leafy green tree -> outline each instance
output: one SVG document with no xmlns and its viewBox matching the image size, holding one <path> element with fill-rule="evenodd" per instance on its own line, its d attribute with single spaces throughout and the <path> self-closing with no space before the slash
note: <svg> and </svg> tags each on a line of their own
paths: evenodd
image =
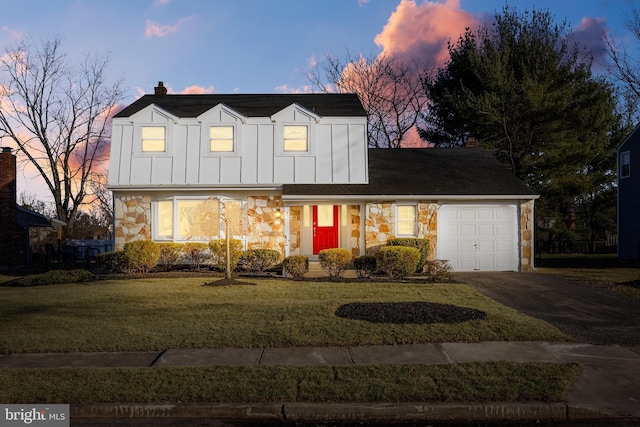
<svg viewBox="0 0 640 427">
<path fill-rule="evenodd" d="M 531 10 L 520 13 L 506 6 L 492 21 L 474 30 L 468 29 L 456 44 L 449 44 L 450 62 L 424 84 L 429 103 L 421 136 L 435 145 L 462 145 L 469 135 L 473 135 L 514 173 L 542 195 L 537 209 L 538 217 L 547 219 L 558 228 L 558 234 L 572 239 L 579 235 L 592 236 L 600 225 L 591 223 L 589 233 L 577 226 L 577 212 L 586 209 L 601 209 L 605 193 L 612 191 L 615 180 L 615 148 L 618 141 L 611 136 L 620 131 L 613 86 L 603 78 L 595 77 L 591 71 L 591 56 L 578 45 L 572 44 L 566 24 L 557 25 L 548 11 Z M 586 216 L 593 218 L 595 211 Z"/>
</svg>

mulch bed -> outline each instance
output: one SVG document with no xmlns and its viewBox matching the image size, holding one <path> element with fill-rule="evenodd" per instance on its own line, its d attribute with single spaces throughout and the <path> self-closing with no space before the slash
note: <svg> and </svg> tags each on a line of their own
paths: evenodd
<svg viewBox="0 0 640 427">
<path fill-rule="evenodd" d="M 374 323 L 415 324 L 432 324 L 436 323 L 453 324 L 473 320 L 481 320 L 486 318 L 485 312 L 474 309 L 444 304 L 421 302 L 381 303 L 363 303 L 358 302 L 341 305 L 334 314 L 339 317 L 356 320 L 362 320 Z"/>
</svg>

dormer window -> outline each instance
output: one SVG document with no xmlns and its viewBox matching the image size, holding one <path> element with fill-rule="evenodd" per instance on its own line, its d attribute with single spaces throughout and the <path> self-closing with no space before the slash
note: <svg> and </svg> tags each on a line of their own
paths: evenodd
<svg viewBox="0 0 640 427">
<path fill-rule="evenodd" d="M 141 152 L 166 152 L 166 128 L 163 126 L 143 126 L 141 129 Z"/>
<path fill-rule="evenodd" d="M 308 151 L 308 127 L 303 125 L 286 125 L 283 127 L 284 133 L 284 138 L 283 151 L 288 152 L 304 152 Z"/>
<path fill-rule="evenodd" d="M 234 126 L 211 126 L 209 130 L 210 152 L 234 152 Z"/>
</svg>

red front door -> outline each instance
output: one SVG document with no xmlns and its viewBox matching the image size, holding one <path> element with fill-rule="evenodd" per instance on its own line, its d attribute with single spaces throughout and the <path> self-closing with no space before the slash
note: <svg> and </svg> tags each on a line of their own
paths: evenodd
<svg viewBox="0 0 640 427">
<path fill-rule="evenodd" d="M 318 254 L 320 250 L 327 249 L 338 248 L 338 206 L 324 205 L 313 206 L 313 255 Z"/>
</svg>

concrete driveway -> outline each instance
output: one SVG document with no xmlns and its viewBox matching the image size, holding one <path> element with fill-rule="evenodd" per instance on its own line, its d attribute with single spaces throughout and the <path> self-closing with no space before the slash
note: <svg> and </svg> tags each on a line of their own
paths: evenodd
<svg viewBox="0 0 640 427">
<path fill-rule="evenodd" d="M 615 345 L 634 347 L 636 351 L 640 351 L 640 301 L 574 281 L 569 281 L 550 275 L 537 273 L 493 272 L 455 273 L 455 279 L 468 284 L 485 295 L 524 314 L 547 321 L 565 333 L 584 343 L 603 345 Z"/>
</svg>

